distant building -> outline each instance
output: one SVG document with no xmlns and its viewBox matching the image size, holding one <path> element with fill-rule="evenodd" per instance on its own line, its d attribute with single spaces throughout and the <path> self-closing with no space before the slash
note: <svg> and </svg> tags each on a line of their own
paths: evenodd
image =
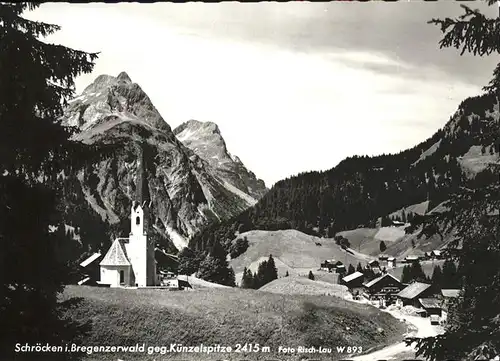
<svg viewBox="0 0 500 361">
<path fill-rule="evenodd" d="M 368 266 L 373 269 L 374 268 L 380 268 L 380 265 L 378 260 L 372 260 L 368 262 Z"/>
<path fill-rule="evenodd" d="M 416 255 L 412 255 L 405 257 L 405 262 L 408 263 L 419 263 L 420 259 L 420 256 Z"/>
<path fill-rule="evenodd" d="M 335 270 L 337 266 L 336 261 L 332 259 L 330 260 L 325 260 L 325 261 L 321 263 L 321 269 L 326 271 L 331 272 Z"/>
<path fill-rule="evenodd" d="M 425 309 L 425 316 L 436 315 L 441 316 L 442 314 L 441 302 L 438 299 L 434 298 L 421 298 L 418 300 L 421 308 Z"/>
<path fill-rule="evenodd" d="M 401 306 L 411 305 L 418 308 L 421 307 L 419 302 L 419 298 L 428 297 L 432 295 L 432 289 L 430 284 L 423 283 L 419 282 L 414 282 L 402 290 L 396 295 L 397 301 Z"/>
<path fill-rule="evenodd" d="M 387 261 L 389 257 L 389 256 L 384 254 L 380 254 L 378 257 L 379 261 Z"/>
<path fill-rule="evenodd" d="M 433 250 L 431 253 L 431 258 L 438 259 L 443 259 L 443 255 L 441 250 Z"/>
<path fill-rule="evenodd" d="M 348 289 L 352 292 L 358 291 L 362 291 L 363 289 L 364 274 L 358 271 L 355 272 L 343 278 L 342 279 L 342 284 L 348 287 Z"/>
<path fill-rule="evenodd" d="M 387 260 L 388 267 L 391 268 L 395 268 L 396 266 L 396 258 L 394 257 L 389 257 Z"/>
<path fill-rule="evenodd" d="M 404 226 L 405 224 L 405 222 L 394 220 L 392 220 L 392 225 L 395 226 Z"/>
<path fill-rule="evenodd" d="M 387 273 L 374 279 L 369 282 L 364 284 L 364 292 L 369 299 L 383 299 L 389 301 L 393 299 L 395 295 L 401 291 L 404 287 L 402 283 L 395 277 Z"/>
</svg>

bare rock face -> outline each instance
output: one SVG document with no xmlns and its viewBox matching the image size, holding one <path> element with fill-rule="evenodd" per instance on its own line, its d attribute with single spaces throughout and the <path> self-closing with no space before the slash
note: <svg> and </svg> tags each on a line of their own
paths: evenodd
<svg viewBox="0 0 500 361">
<path fill-rule="evenodd" d="M 123 72 L 117 76 L 101 75 L 67 106 L 62 124 L 78 128 L 74 138 L 88 144 L 120 144 L 120 151 L 111 159 L 105 159 L 79 171 L 75 178 L 89 205 L 109 224 L 126 223 L 130 215 L 130 206 L 135 194 L 137 169 L 139 161 L 139 148 L 144 156 L 145 177 L 151 202 L 152 223 L 155 230 L 169 238 L 178 249 L 184 248 L 192 235 L 212 221 L 227 219 L 241 212 L 257 201 L 265 191 L 264 182 L 258 180 L 239 163 L 228 161 L 228 169 L 224 168 L 185 146 L 177 138 L 139 85 L 133 83 L 127 73 Z M 219 133 L 219 138 L 206 139 L 206 148 L 219 149 L 224 142 Z M 217 142 L 210 146 L 209 141 Z"/>
<path fill-rule="evenodd" d="M 265 184 L 262 180 L 256 178 L 254 174 L 245 167 L 238 157 L 231 155 L 228 151 L 224 140 L 217 125 L 211 122 L 202 122 L 195 120 L 191 120 L 175 128 L 173 132 L 182 143 L 201 158 L 209 163 L 216 171 L 218 176 L 227 181 L 230 187 L 235 188 L 240 192 L 250 195 L 250 197 L 245 197 L 252 205 L 258 201 L 267 191 Z"/>
</svg>

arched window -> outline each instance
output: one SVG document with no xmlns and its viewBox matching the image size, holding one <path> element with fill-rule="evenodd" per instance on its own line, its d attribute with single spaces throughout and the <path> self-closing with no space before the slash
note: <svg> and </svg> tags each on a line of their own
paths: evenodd
<svg viewBox="0 0 500 361">
<path fill-rule="evenodd" d="M 120 270 L 120 284 L 123 284 L 124 282 L 124 271 L 122 270 Z"/>
<path fill-rule="evenodd" d="M 140 223 L 140 218 L 138 215 L 136 218 L 136 225 L 139 225 Z"/>
</svg>

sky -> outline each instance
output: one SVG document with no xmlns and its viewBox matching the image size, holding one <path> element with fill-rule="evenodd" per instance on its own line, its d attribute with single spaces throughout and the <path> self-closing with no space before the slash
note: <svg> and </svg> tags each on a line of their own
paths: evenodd
<svg viewBox="0 0 500 361">
<path fill-rule="evenodd" d="M 76 92 L 80 92 L 100 74 L 117 75 L 124 70 L 146 92 L 167 123 L 173 128 L 190 119 L 215 122 L 219 127 L 229 150 L 270 187 L 278 180 L 306 171 L 330 169 L 348 156 L 393 153 L 412 147 L 429 137 L 447 122 L 463 99 L 480 94 L 481 88 L 489 82 L 498 58 L 493 56 L 481 58 L 468 55 L 460 56 L 456 49 L 439 49 L 440 28 L 427 22 L 433 18 L 455 17 L 463 13 L 458 2 L 446 0 L 434 2 L 336 2 L 242 3 L 234 2 L 212 3 L 123 3 L 113 4 L 91 3 L 84 4 L 44 3 L 36 10 L 25 14 L 26 18 L 61 25 L 61 30 L 48 37 L 45 41 L 100 54 L 92 73 L 79 76 L 76 80 Z M 498 8 L 475 1 L 468 3 L 490 17 L 498 16 Z"/>
</svg>

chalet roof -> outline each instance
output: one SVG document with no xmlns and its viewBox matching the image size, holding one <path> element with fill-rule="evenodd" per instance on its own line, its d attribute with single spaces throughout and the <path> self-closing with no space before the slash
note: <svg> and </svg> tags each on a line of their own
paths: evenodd
<svg viewBox="0 0 500 361">
<path fill-rule="evenodd" d="M 388 259 L 390 257 L 386 254 L 379 254 L 378 258 L 380 258 L 378 259 L 384 258 Z"/>
<path fill-rule="evenodd" d="M 442 251 L 441 253 L 441 250 L 434 250 L 430 253 L 434 253 L 433 254 L 438 256 L 441 255 Z"/>
<path fill-rule="evenodd" d="M 342 279 L 345 282 L 349 282 L 360 277 L 362 277 L 364 276 L 362 272 L 357 271 L 347 276 Z"/>
<path fill-rule="evenodd" d="M 459 296 L 460 289 L 442 289 L 441 292 L 444 297 L 455 298 Z"/>
<path fill-rule="evenodd" d="M 90 277 L 87 277 L 81 280 L 76 284 L 80 285 L 84 284 L 91 279 L 90 278 Z"/>
<path fill-rule="evenodd" d="M 99 253 L 95 253 L 82 262 L 80 264 L 81 267 L 85 267 L 92 263 L 93 262 L 102 255 L 100 254 L 102 253 L 97 252 Z"/>
<path fill-rule="evenodd" d="M 398 279 L 392 275 L 388 273 L 387 273 L 383 275 L 377 278 L 376 278 L 369 282 L 365 284 L 365 287 L 369 288 L 371 287 L 383 279 L 387 277 L 390 277 L 397 281 L 399 283 L 400 283 L 399 279 Z"/>
<path fill-rule="evenodd" d="M 409 255 L 408 257 L 407 255 L 405 259 L 410 260 L 418 260 L 420 257 L 417 255 Z"/>
<path fill-rule="evenodd" d="M 423 308 L 427 309 L 428 308 L 441 308 L 441 305 L 438 299 L 432 298 L 420 298 L 419 301 Z"/>
<path fill-rule="evenodd" d="M 395 261 L 396 259 L 397 258 L 390 256 L 392 257 L 388 257 L 388 260 L 391 261 Z"/>
<path fill-rule="evenodd" d="M 103 259 L 100 263 L 101 266 L 130 266 L 131 264 L 127 256 L 125 247 L 122 240 L 116 239 L 113 243 Z"/>
<path fill-rule="evenodd" d="M 419 282 L 414 282 L 405 288 L 396 295 L 396 296 L 407 299 L 413 299 L 420 295 L 423 292 L 429 288 L 430 286 L 431 285 Z"/>
<path fill-rule="evenodd" d="M 367 263 L 370 264 L 377 262 L 378 264 L 378 260 L 372 260 Z"/>
</svg>

